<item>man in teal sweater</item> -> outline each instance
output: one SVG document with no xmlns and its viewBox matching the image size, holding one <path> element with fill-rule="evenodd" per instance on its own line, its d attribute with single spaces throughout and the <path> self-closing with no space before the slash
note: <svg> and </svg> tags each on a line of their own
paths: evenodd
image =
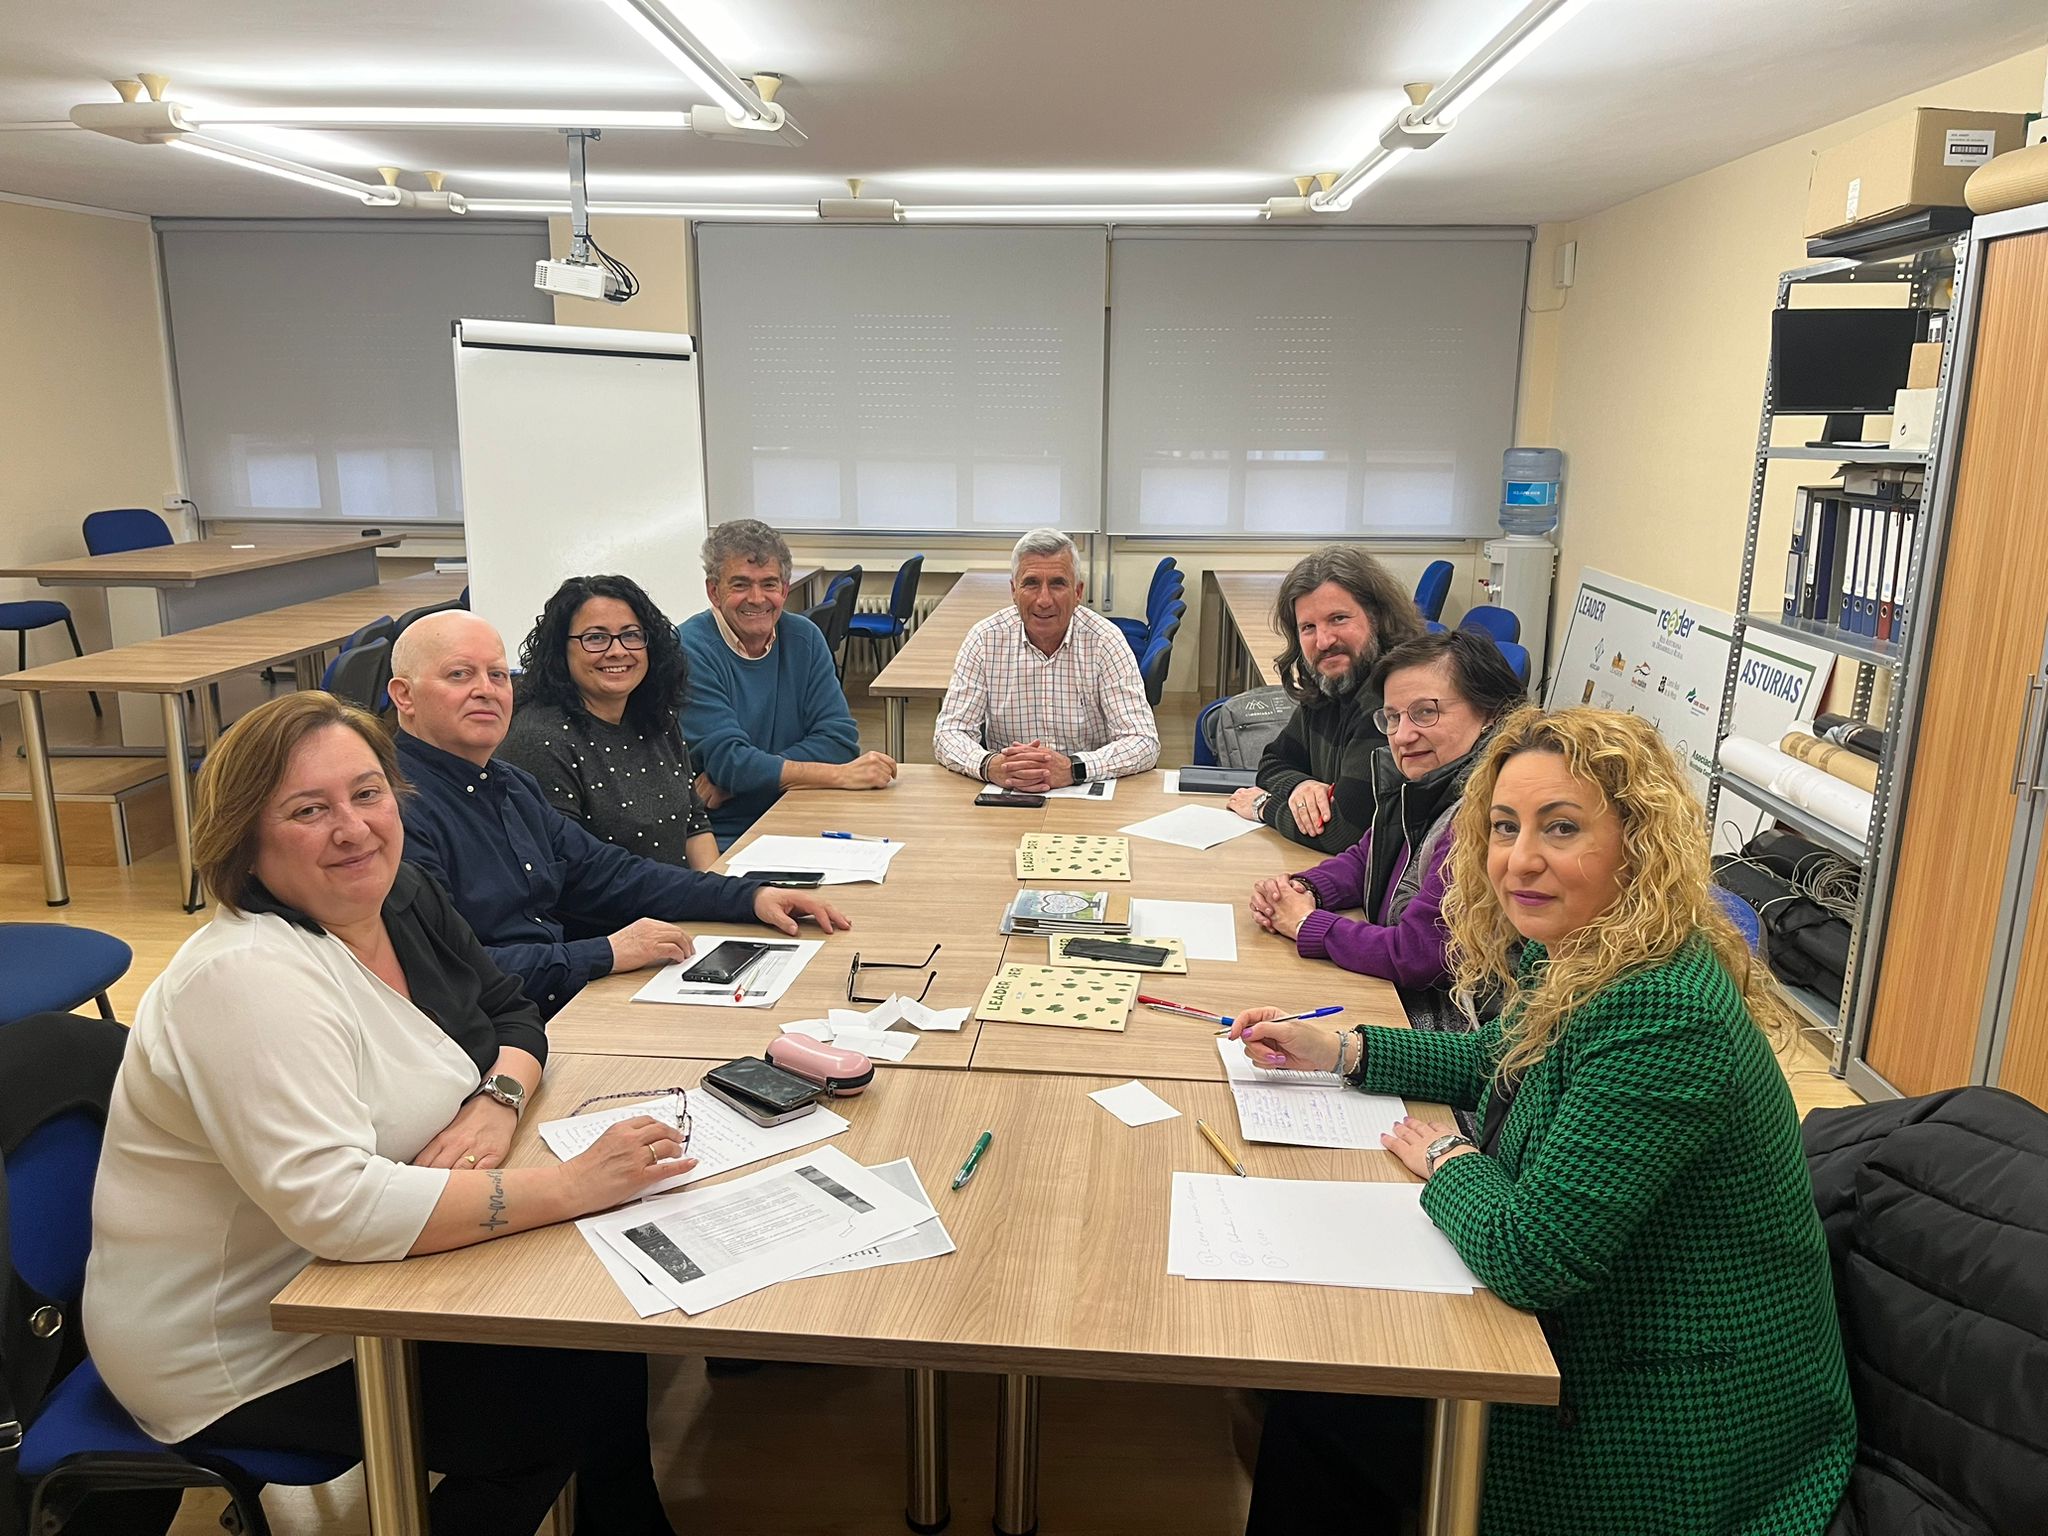
<svg viewBox="0 0 2048 1536">
<path fill-rule="evenodd" d="M 678 626 L 690 673 L 680 722 L 698 773 L 695 783 L 722 851 L 741 835 L 789 788 L 884 789 L 896 778 L 897 764 L 881 752 L 860 752 L 858 734 L 821 631 L 804 616 L 784 613 L 792 555 L 782 537 L 762 522 L 746 519 L 717 524 L 702 550 L 710 608 Z"/>
</svg>

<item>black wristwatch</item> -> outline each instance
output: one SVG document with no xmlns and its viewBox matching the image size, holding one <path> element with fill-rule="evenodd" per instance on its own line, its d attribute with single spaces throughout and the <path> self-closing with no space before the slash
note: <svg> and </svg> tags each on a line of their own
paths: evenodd
<svg viewBox="0 0 2048 1536">
<path fill-rule="evenodd" d="M 1071 784 L 1080 785 L 1089 782 L 1089 775 L 1086 765 L 1080 757 L 1070 755 L 1067 759 L 1070 766 Z"/>
<path fill-rule="evenodd" d="M 516 1116 L 522 1112 L 526 1101 L 526 1089 L 518 1079 L 506 1074 L 494 1074 L 484 1078 L 478 1092 L 471 1097 L 487 1096 L 513 1109 Z"/>
</svg>

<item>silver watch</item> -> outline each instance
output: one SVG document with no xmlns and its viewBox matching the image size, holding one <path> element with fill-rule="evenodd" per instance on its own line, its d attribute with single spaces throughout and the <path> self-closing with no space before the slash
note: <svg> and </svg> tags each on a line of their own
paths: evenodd
<svg viewBox="0 0 2048 1536">
<path fill-rule="evenodd" d="M 1458 1146 L 1473 1147 L 1475 1143 L 1462 1133 L 1452 1132 L 1436 1138 L 1426 1148 L 1425 1159 L 1428 1172 L 1432 1177 L 1440 1159 Z"/>
<path fill-rule="evenodd" d="M 526 1099 L 526 1087 L 517 1079 L 507 1074 L 494 1074 L 484 1078 L 476 1096 L 485 1095 L 513 1109 L 516 1115 L 523 1111 Z"/>
</svg>

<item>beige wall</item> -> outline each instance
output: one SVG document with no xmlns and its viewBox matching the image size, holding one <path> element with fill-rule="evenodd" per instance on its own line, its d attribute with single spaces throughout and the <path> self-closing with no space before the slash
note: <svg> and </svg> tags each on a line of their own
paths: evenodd
<svg viewBox="0 0 2048 1536">
<path fill-rule="evenodd" d="M 1566 451 L 1568 462 L 1558 592 L 1571 594 L 1584 566 L 1597 567 L 1701 603 L 1734 607 L 1777 276 L 1805 260 L 1802 228 L 1811 161 L 1816 150 L 1852 136 L 1886 116 L 1920 105 L 2029 112 L 2041 103 L 2048 49 L 2033 52 L 1673 184 L 1578 222 L 1542 228 L 1532 277 L 1531 308 L 1564 307 L 1529 319 L 1525 353 L 1555 368 L 1551 382 L 1525 380 L 1525 426 Z M 1760 570 L 1782 570 L 1796 486 L 1828 466 L 1791 461 L 1773 466 L 1760 538 Z M 1550 286 L 1551 250 L 1564 239 L 1578 241 L 1577 284 L 1565 294 Z M 1805 441 L 1819 423 L 1800 419 L 1781 428 L 1780 441 Z"/>
<path fill-rule="evenodd" d="M 622 305 L 559 296 L 554 300 L 555 324 L 675 332 L 694 334 L 688 225 L 683 219 L 647 217 L 598 217 L 591 220 L 591 236 L 608 253 L 631 269 L 641 282 L 641 293 Z M 566 255 L 571 239 L 568 217 L 549 218 L 551 255 L 558 259 Z"/>
<path fill-rule="evenodd" d="M 0 548 L 0 566 L 83 555 L 80 521 L 90 511 L 121 506 L 161 507 L 167 494 L 180 494 L 152 234 L 146 220 L 79 213 L 0 199 L 0 267 L 16 276 L 0 286 Z M 0 600 L 52 598 L 69 603 L 88 650 L 108 643 L 103 593 L 97 588 L 44 588 L 25 578 L 0 578 Z M 30 665 L 70 654 L 60 627 L 29 635 Z M 14 636 L 0 636 L 0 671 L 13 671 Z"/>
</svg>

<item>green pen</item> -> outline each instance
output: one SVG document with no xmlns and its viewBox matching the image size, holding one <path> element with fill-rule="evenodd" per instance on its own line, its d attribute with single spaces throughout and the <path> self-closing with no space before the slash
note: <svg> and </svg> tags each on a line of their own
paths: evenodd
<svg viewBox="0 0 2048 1536">
<path fill-rule="evenodd" d="M 980 1159 L 992 1141 L 992 1131 L 985 1130 L 976 1140 L 966 1159 L 952 1182 L 951 1188 L 956 1191 L 962 1188 L 970 1181 L 977 1169 Z"/>
</svg>

